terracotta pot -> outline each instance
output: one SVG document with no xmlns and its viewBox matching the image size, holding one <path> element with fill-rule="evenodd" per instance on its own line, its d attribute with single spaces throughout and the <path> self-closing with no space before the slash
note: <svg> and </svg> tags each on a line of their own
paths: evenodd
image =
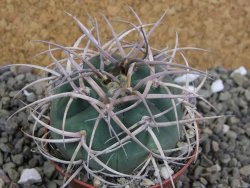
<svg viewBox="0 0 250 188">
<path fill-rule="evenodd" d="M 186 169 L 187 169 L 194 160 L 195 158 L 195 153 L 199 151 L 197 151 L 198 148 L 193 151 L 193 155 L 192 156 L 184 166 L 176 173 L 172 176 L 174 182 L 177 182 Z M 70 188 L 97 188 L 92 185 L 86 183 L 77 179 L 73 179 L 70 184 Z M 166 179 L 168 180 L 163 181 L 163 187 L 166 188 L 172 188 L 172 184 L 170 179 Z M 54 162 L 51 163 L 54 164 L 58 172 L 64 176 L 65 176 L 65 174 L 60 166 Z M 151 188 L 158 188 L 162 187 L 158 184 L 156 185 L 149 187 Z M 197 137 L 199 143 L 200 140 L 200 132 L 199 130 L 198 139 Z"/>
</svg>

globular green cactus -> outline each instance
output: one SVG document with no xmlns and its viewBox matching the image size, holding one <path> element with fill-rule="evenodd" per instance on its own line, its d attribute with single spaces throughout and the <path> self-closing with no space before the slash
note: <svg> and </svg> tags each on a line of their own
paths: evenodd
<svg viewBox="0 0 250 188">
<path fill-rule="evenodd" d="M 110 128 L 107 122 L 102 117 L 100 120 L 95 130 L 93 131 L 95 123 L 94 119 L 99 117 L 99 112 L 91 106 L 90 102 L 80 99 L 74 99 L 67 112 L 67 116 L 65 126 L 65 131 L 74 132 L 78 132 L 82 130 L 86 130 L 86 144 L 89 145 L 91 136 L 93 133 L 94 135 L 93 143 L 91 149 L 97 151 L 101 151 L 118 142 L 127 135 L 111 117 L 110 124 L 114 132 L 110 132 Z M 173 104 L 171 99 L 162 98 L 154 99 L 147 99 L 146 102 L 151 112 L 148 111 L 145 105 L 138 96 L 138 99 L 131 101 L 123 102 L 113 106 L 113 112 L 115 113 L 121 111 L 139 101 L 138 105 L 132 109 L 118 115 L 117 116 L 126 127 L 128 129 L 134 125 L 137 126 L 131 130 L 132 131 L 144 125 L 139 122 L 147 116 L 150 121 L 151 115 L 155 115 L 168 109 L 172 109 L 170 111 L 159 117 L 155 118 L 150 122 L 166 122 L 175 121 L 182 118 L 183 110 L 180 105 L 176 106 L 177 115 L 175 114 Z M 98 157 L 101 161 L 116 171 L 124 173 L 130 173 L 147 159 L 150 153 L 131 139 L 129 139 L 130 142 L 125 145 L 111 152 L 102 154 Z M 108 97 L 112 98 L 116 91 L 122 88 L 126 89 L 124 83 L 129 79 L 127 73 L 122 71 L 124 67 L 120 67 L 121 58 L 116 58 L 117 62 L 109 66 L 104 66 L 104 70 L 109 72 L 119 79 L 120 78 L 119 82 L 108 81 L 107 83 L 93 75 L 93 78 L 99 86 L 105 93 Z M 179 138 L 178 128 L 176 124 L 168 127 L 154 127 L 153 130 L 159 141 L 163 150 L 166 150 L 175 148 Z M 63 119 L 67 104 L 70 99 L 69 97 L 55 99 L 52 103 L 50 115 L 51 119 L 51 126 L 62 129 Z M 131 88 L 135 87 L 141 80 L 149 76 L 150 76 L 150 67 L 146 65 L 136 66 L 136 62 L 134 62 L 136 67 L 131 77 Z M 153 139 L 147 131 L 147 127 L 135 137 L 150 150 L 154 151 L 158 150 Z M 71 143 L 65 146 L 61 144 L 56 145 L 67 159 L 70 159 L 76 148 L 77 144 Z M 157 85 L 159 86 L 152 86 L 148 93 L 151 94 L 169 94 L 163 86 Z M 75 90 L 68 84 L 67 84 L 58 88 L 56 93 L 70 92 Z M 89 88 L 89 96 L 101 100 L 94 88 L 92 88 L 87 82 L 83 83 Z M 88 151 L 82 148 L 77 155 L 77 159 L 87 160 Z M 90 61 L 96 68 L 100 67 L 100 57 L 97 56 L 90 59 Z M 90 163 L 90 167 L 96 170 L 100 170 L 101 168 L 93 159 Z M 135 91 L 133 89 L 122 95 L 130 96 L 137 96 Z M 52 134 L 52 138 L 61 139 L 62 135 L 54 133 Z M 159 73 L 163 71 L 160 66 L 157 65 L 155 73 Z M 140 88 L 136 91 L 142 93 L 145 88 L 145 85 Z M 79 80 L 74 83 L 79 87 Z M 119 87 L 112 88 L 115 84 Z M 119 98 L 114 100 L 115 103 Z"/>
<path fill-rule="evenodd" d="M 178 35 L 176 35 L 176 43 L 174 48 L 160 50 L 149 46 L 149 37 L 161 22 L 163 16 L 154 24 L 143 24 L 137 14 L 132 10 L 138 21 L 138 25 L 125 21 L 119 21 L 123 24 L 128 24 L 129 29 L 117 34 L 108 19 L 103 16 L 114 38 L 101 45 L 98 25 L 95 19 L 91 19 L 94 28 L 88 29 L 76 18 L 69 14 L 76 22 L 83 33 L 77 40 L 72 47 L 67 47 L 51 42 L 41 41 L 49 45 L 49 50 L 45 51 L 40 54 L 48 53 L 53 61 L 49 68 L 36 65 L 20 65 L 37 68 L 50 74 L 46 77 L 35 81 L 22 89 L 19 93 L 28 87 L 40 82 L 48 81 L 47 96 L 27 105 L 15 113 L 30 107 L 30 115 L 35 119 L 33 134 L 28 136 L 34 138 L 40 152 L 46 157 L 56 162 L 68 165 L 66 172 L 72 175 L 64 186 L 81 171 L 110 186 L 124 186 L 117 181 L 109 178 L 127 178 L 127 184 L 134 180 L 142 180 L 149 174 L 155 174 L 158 183 L 162 184 L 163 179 L 169 178 L 173 182 L 170 166 L 181 167 L 192 155 L 192 150 L 198 151 L 198 130 L 196 120 L 203 120 L 192 101 L 198 97 L 207 102 L 196 93 L 201 87 L 207 77 L 205 73 L 190 67 L 182 51 L 187 50 L 201 50 L 197 48 L 188 47 L 184 48 L 178 48 Z M 188 89 L 189 83 L 182 85 L 172 82 L 176 76 L 194 73 L 203 76 L 203 80 L 195 90 Z M 62 59 L 56 59 L 52 52 L 62 50 L 66 56 Z M 36 129 L 42 126 L 46 128 L 43 136 L 36 135 Z M 184 64 L 176 63 L 177 54 L 183 60 Z M 128 35 L 139 38 L 131 41 Z M 161 175 L 163 167 L 167 173 Z M 175 155 L 171 155 L 174 150 Z"/>
</svg>

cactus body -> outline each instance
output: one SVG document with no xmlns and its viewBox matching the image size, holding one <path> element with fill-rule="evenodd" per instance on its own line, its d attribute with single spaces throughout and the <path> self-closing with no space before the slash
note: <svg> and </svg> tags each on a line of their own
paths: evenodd
<svg viewBox="0 0 250 188">
<path fill-rule="evenodd" d="M 110 153 L 106 154 L 102 154 L 97 158 L 99 159 L 113 169 L 123 173 L 131 173 L 135 168 L 146 160 L 149 154 L 149 152 L 144 149 L 132 140 L 130 142 Z M 95 120 L 90 120 L 97 118 L 100 114 L 91 106 L 90 102 L 75 98 L 69 109 L 67 116 L 65 127 L 65 131 L 70 131 L 75 132 L 85 130 L 87 134 L 86 143 L 89 144 L 95 122 Z M 118 141 L 110 131 L 108 125 L 103 118 L 101 119 L 95 132 L 93 143 L 91 149 L 98 151 L 100 151 L 110 146 Z M 175 126 L 154 128 L 153 131 L 157 137 L 164 151 L 165 150 L 175 148 L 179 137 L 176 124 Z M 118 115 L 119 118 L 124 125 L 128 128 L 141 120 L 145 116 L 151 116 L 142 102 L 134 108 L 124 113 Z M 62 121 L 65 109 L 70 98 L 66 97 L 64 98 L 60 98 L 52 101 L 51 112 L 51 126 L 62 129 Z M 172 107 L 172 103 L 170 99 L 152 99 L 146 101 L 153 115 L 157 114 Z M 136 67 L 131 79 L 131 87 L 135 86 L 140 80 L 150 75 L 150 69 L 145 65 Z M 153 151 L 157 151 L 157 148 L 152 138 L 147 131 L 143 131 L 136 136 L 146 147 Z M 65 146 L 62 144 L 56 144 L 62 154 L 68 159 L 70 159 L 77 145 L 78 144 L 72 143 Z M 155 119 L 158 122 L 163 122 L 176 121 L 174 110 L 170 110 L 168 113 Z M 117 77 L 124 76 L 116 65 L 114 64 L 104 66 L 104 70 L 111 73 Z M 128 135 L 111 119 L 111 124 L 114 131 L 119 135 L 119 140 Z M 154 94 L 167 94 L 166 90 L 160 86 L 155 87 L 151 87 L 149 93 Z M 69 83 L 57 88 L 56 93 L 69 92 L 73 90 Z M 133 104 L 134 101 L 116 105 L 113 110 L 115 112 L 119 111 Z M 108 94 L 110 89 L 109 86 L 97 78 L 93 77 L 102 89 Z M 82 148 L 77 155 L 77 159 L 87 160 L 87 152 Z M 98 55 L 89 60 L 97 69 L 100 65 L 100 59 Z M 90 167 L 95 170 L 99 170 L 102 168 L 92 159 L 90 162 Z M 84 84 L 91 89 L 90 90 L 89 96 L 98 99 L 99 97 L 95 91 L 86 83 Z M 181 106 L 176 106 L 178 118 L 179 120 L 182 116 L 182 111 Z M 52 132 L 52 138 L 62 138 L 62 136 Z M 162 70 L 160 66 L 157 66 L 156 71 Z M 138 90 L 142 93 L 144 86 Z M 119 56 L 113 56 L 118 60 L 119 60 Z M 169 78 L 165 77 L 164 79 L 169 81 Z M 79 85 L 78 81 L 75 81 L 75 84 Z"/>
</svg>

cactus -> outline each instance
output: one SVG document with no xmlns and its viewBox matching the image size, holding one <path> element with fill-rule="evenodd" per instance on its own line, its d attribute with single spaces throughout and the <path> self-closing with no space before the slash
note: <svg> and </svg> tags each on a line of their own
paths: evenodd
<svg viewBox="0 0 250 188">
<path fill-rule="evenodd" d="M 150 99 L 143 98 L 145 105 L 137 93 L 142 94 L 146 87 L 144 86 L 136 90 L 126 88 L 123 83 L 129 80 L 128 72 L 122 72 L 122 67 L 118 67 L 118 72 L 115 73 L 118 64 L 122 61 L 116 58 L 117 62 L 109 67 L 104 66 L 105 72 L 109 68 L 112 75 L 119 78 L 119 82 L 111 82 L 104 83 L 104 80 L 97 78 L 93 78 L 100 88 L 104 91 L 106 96 L 110 98 L 114 97 L 115 93 L 122 89 L 128 91 L 122 95 L 138 97 L 132 101 L 127 101 L 116 104 L 122 94 L 118 98 L 113 100 L 114 105 L 112 107 L 114 113 L 124 110 L 137 102 L 138 104 L 133 108 L 117 115 L 118 120 L 126 127 L 121 128 L 112 117 L 107 116 L 106 122 L 104 117 L 99 121 L 94 131 L 96 120 L 90 120 L 95 119 L 101 114 L 87 101 L 74 98 L 67 112 L 67 116 L 65 124 L 65 131 L 74 132 L 78 132 L 82 130 L 86 130 L 86 144 L 89 145 L 91 137 L 94 134 L 92 149 L 96 151 L 101 151 L 122 140 L 128 134 L 123 130 L 137 126 L 129 131 L 132 132 L 145 125 L 139 122 L 148 117 L 148 120 L 152 119 L 152 126 L 154 124 L 153 120 L 156 122 L 164 122 L 175 121 L 182 118 L 182 111 L 181 106 L 176 106 L 177 118 L 175 115 L 173 105 L 171 99 L 166 98 Z M 114 170 L 124 173 L 130 173 L 138 166 L 145 161 L 149 154 L 149 152 L 132 140 L 129 143 L 109 153 L 100 155 L 98 158 L 104 163 Z M 174 149 L 179 139 L 178 130 L 176 124 L 168 127 L 153 127 L 152 130 L 157 137 L 163 150 Z M 62 129 L 63 119 L 64 113 L 69 102 L 70 97 L 57 99 L 52 102 L 50 115 L 51 119 L 51 125 L 58 129 Z M 143 79 L 150 76 L 150 66 L 142 65 L 135 68 L 134 72 L 132 73 L 130 87 L 133 88 Z M 157 150 L 156 144 L 146 129 L 146 125 L 144 129 L 136 137 L 142 144 L 150 150 Z M 64 146 L 60 144 L 57 145 L 63 155 L 70 159 L 77 145 L 73 143 Z M 148 93 L 153 94 L 169 94 L 161 85 L 151 87 Z M 99 100 L 100 96 L 95 91 L 87 82 L 83 82 L 89 89 L 89 96 Z M 56 93 L 71 92 L 75 90 L 68 84 L 58 88 Z M 87 151 L 82 148 L 78 153 L 76 158 L 87 160 Z M 97 69 L 100 65 L 100 57 L 94 57 L 89 60 Z M 96 170 L 100 170 L 102 166 L 98 166 L 93 160 L 90 163 L 90 167 Z M 153 119 L 151 117 L 170 108 L 173 109 L 159 117 Z M 62 135 L 54 133 L 51 138 L 59 139 L 62 138 Z M 159 70 L 154 73 L 160 73 L 164 70 Z M 75 83 L 79 88 L 79 81 Z M 118 88 L 113 88 L 116 83 Z M 110 104 L 110 99 L 108 104 Z"/>
<path fill-rule="evenodd" d="M 92 19 L 95 32 L 86 28 L 77 18 L 69 14 L 77 23 L 83 33 L 72 47 L 66 47 L 52 42 L 40 41 L 49 45 L 49 49 L 41 54 L 49 54 L 53 61 L 51 68 L 34 65 L 20 65 L 36 68 L 49 73 L 47 77 L 39 79 L 22 89 L 19 93 L 28 87 L 40 82 L 48 81 L 47 96 L 27 105 L 15 113 L 30 107 L 30 115 L 35 119 L 33 135 L 26 134 L 34 139 L 40 152 L 51 160 L 68 165 L 66 173 L 72 173 L 71 178 L 63 185 L 67 185 L 70 180 L 83 170 L 93 177 L 110 186 L 121 186 L 115 181 L 108 181 L 110 177 L 123 177 L 129 179 L 128 183 L 134 180 L 142 180 L 152 168 L 156 173 L 159 183 L 162 184 L 162 180 L 159 174 L 159 166 L 163 165 L 168 169 L 171 164 L 178 165 L 191 157 L 193 148 L 198 148 L 198 135 L 197 120 L 203 120 L 192 101 L 196 97 L 208 102 L 197 94 L 208 74 L 190 67 L 182 52 L 184 50 L 202 50 L 198 48 L 178 48 L 178 34 L 176 38 L 176 44 L 174 49 L 166 49 L 160 50 L 150 47 L 148 39 L 151 34 L 160 23 L 165 14 L 154 24 L 143 24 L 137 14 L 132 10 L 138 20 L 139 25 L 124 21 L 121 23 L 127 23 L 132 28 L 117 34 L 108 19 L 104 16 L 113 36 L 111 40 L 101 46 L 98 26 L 97 22 Z M 174 83 L 173 79 L 177 76 L 190 73 L 198 74 L 204 78 L 195 91 L 188 90 L 188 82 L 184 86 Z M 67 57 L 59 60 L 52 55 L 55 50 L 63 50 Z M 36 129 L 42 126 L 49 130 L 41 137 L 36 136 Z M 127 36 L 136 32 L 139 38 L 131 42 L 127 41 Z M 186 141 L 188 150 L 177 146 L 178 141 Z M 175 57 L 178 53 L 185 64 L 177 64 Z M 173 151 L 183 152 L 176 157 L 169 157 Z M 87 39 L 84 48 L 79 47 L 83 39 Z M 190 130 L 194 135 L 194 141 L 189 135 Z"/>
</svg>

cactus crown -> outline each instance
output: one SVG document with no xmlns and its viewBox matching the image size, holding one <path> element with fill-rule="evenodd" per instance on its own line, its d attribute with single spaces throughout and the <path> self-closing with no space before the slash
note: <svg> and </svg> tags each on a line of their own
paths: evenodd
<svg viewBox="0 0 250 188">
<path fill-rule="evenodd" d="M 100 43 L 99 31 L 97 22 L 93 20 L 93 29 L 87 29 L 77 18 L 70 15 L 76 22 L 84 34 L 74 43 L 73 47 L 67 47 L 47 41 L 41 41 L 49 45 L 49 49 L 41 54 L 49 54 L 53 61 L 50 67 L 44 67 L 32 65 L 26 65 L 48 72 L 48 76 L 36 81 L 30 85 L 40 82 L 48 81 L 48 96 L 26 106 L 18 111 L 29 107 L 31 115 L 34 119 L 34 135 L 28 135 L 34 138 L 41 153 L 51 160 L 68 165 L 67 172 L 73 174 L 65 183 L 65 185 L 81 171 L 85 170 L 87 174 L 110 186 L 119 186 L 118 182 L 110 181 L 105 177 L 124 177 L 131 181 L 145 178 L 151 169 L 157 172 L 160 165 L 165 165 L 168 169 L 171 164 L 180 165 L 182 161 L 191 157 L 193 148 L 198 147 L 197 139 L 191 140 L 189 132 L 195 133 L 194 138 L 198 138 L 197 119 L 200 115 L 190 100 L 197 97 L 204 99 L 196 94 L 206 78 L 207 74 L 190 67 L 182 52 L 184 50 L 201 49 L 195 48 L 179 48 L 177 34 L 175 48 L 159 50 L 151 47 L 148 40 L 151 34 L 160 23 L 165 14 L 155 24 L 143 24 L 136 13 L 132 10 L 138 21 L 138 25 L 124 21 L 131 28 L 120 33 L 115 32 L 109 20 L 104 16 L 105 20 L 111 31 L 113 38 L 104 44 Z M 199 74 L 205 78 L 195 91 L 191 91 L 186 87 L 173 83 L 173 77 L 188 73 Z M 62 50 L 68 57 L 58 60 L 52 55 L 55 50 Z M 41 137 L 35 136 L 35 131 L 40 125 L 49 130 Z M 126 42 L 126 37 L 133 33 L 137 33 L 139 37 L 135 42 Z M 180 139 L 186 140 L 188 150 L 184 150 L 176 145 Z M 56 145 L 57 149 L 53 153 L 46 148 L 47 143 Z M 176 54 L 180 54 L 185 64 L 177 64 L 175 58 Z M 87 38 L 86 47 L 79 48 L 80 43 Z M 180 151 L 177 157 L 168 156 L 174 151 Z M 158 173 L 158 183 L 163 182 Z"/>
</svg>

